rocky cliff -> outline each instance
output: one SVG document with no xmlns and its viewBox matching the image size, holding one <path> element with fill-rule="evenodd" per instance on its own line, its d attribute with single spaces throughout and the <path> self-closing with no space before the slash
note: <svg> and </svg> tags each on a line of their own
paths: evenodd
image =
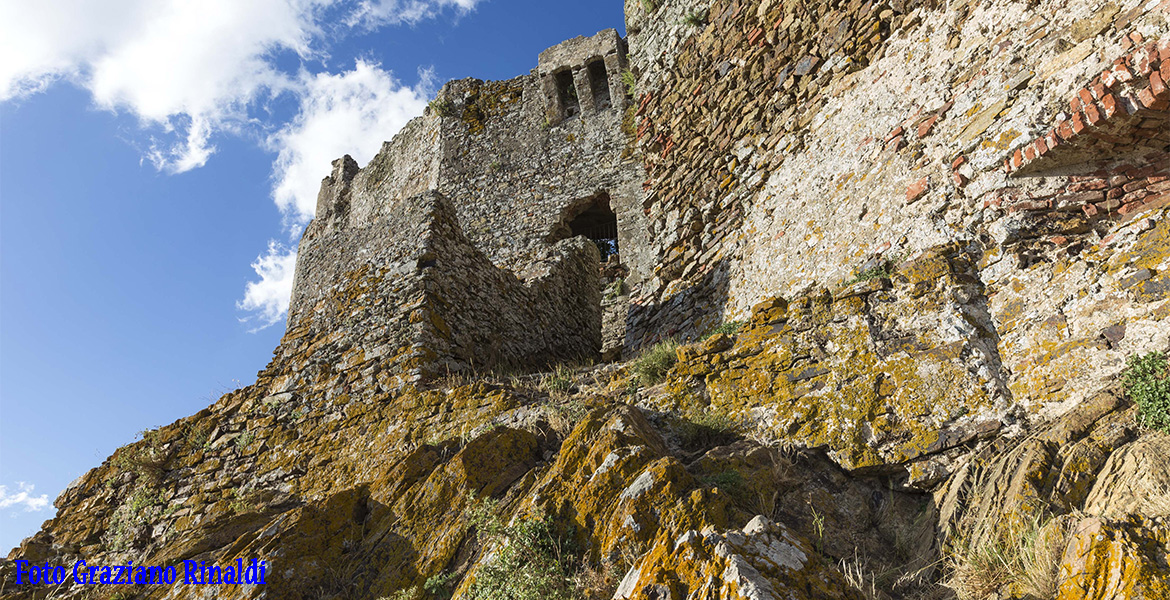
<svg viewBox="0 0 1170 600">
<path fill-rule="evenodd" d="M 985 2 L 706 0 L 627 1 L 627 40 L 610 31 L 550 48 L 530 75 L 506 82 L 454 81 L 365 168 L 343 157 L 323 183 L 316 216 L 302 240 L 287 334 L 257 381 L 190 417 L 148 432 L 73 483 L 57 500 L 58 515 L 11 553 L 2 568 L 4 598 L 517 598 L 712 599 L 833 598 L 1170 598 L 1170 95 L 1170 0 Z M 268 565 L 265 584 L 74 585 L 72 565 L 179 565 L 236 565 L 256 559 Z M 64 585 L 17 584 L 17 559 L 70 569 Z"/>
</svg>

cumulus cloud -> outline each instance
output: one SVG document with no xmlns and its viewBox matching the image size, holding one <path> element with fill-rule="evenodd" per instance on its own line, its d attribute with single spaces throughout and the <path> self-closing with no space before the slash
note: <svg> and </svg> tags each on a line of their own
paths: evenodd
<svg viewBox="0 0 1170 600">
<path fill-rule="evenodd" d="M 105 0 L 40 0 L 33 2 L 0 2 L 0 101 L 26 98 L 63 79 L 89 91 L 98 108 L 134 115 L 150 138 L 143 157 L 161 171 L 176 174 L 203 166 L 216 152 L 214 138 L 226 132 L 277 130 L 265 143 L 278 154 L 273 173 L 273 198 L 282 211 L 289 234 L 288 245 L 273 241 L 252 265 L 260 280 L 248 283 L 239 307 L 250 312 L 262 327 L 279 322 L 286 312 L 295 261 L 295 243 L 304 224 L 312 217 L 319 180 L 329 172 L 331 160 L 347 153 L 365 163 L 410 117 L 421 113 L 433 81 L 424 71 L 415 86 L 402 85 L 376 63 L 359 60 L 352 70 L 340 73 L 288 72 L 277 67 L 277 58 L 295 55 L 304 63 L 327 56 L 328 39 L 346 35 L 348 29 L 373 30 L 389 24 L 414 23 L 444 13 L 465 14 L 482 0 Z M 300 111 L 290 124 L 272 123 L 254 110 L 261 101 L 288 93 L 300 100 Z"/>
<path fill-rule="evenodd" d="M 18 482 L 17 485 L 19 490 L 15 493 L 10 493 L 6 486 L 0 485 L 0 509 L 19 508 L 23 508 L 27 512 L 37 512 L 45 510 L 50 504 L 48 497 L 44 494 L 37 496 L 33 496 L 35 486 L 22 482 Z"/>
<path fill-rule="evenodd" d="M 273 198 L 284 216 L 292 244 L 313 216 L 321 179 L 330 173 L 332 161 L 348 153 L 364 166 L 377 152 L 380 146 L 412 118 L 422 113 L 433 85 L 433 75 L 427 71 L 419 72 L 419 82 L 412 87 L 401 84 L 388 72 L 371 62 L 358 60 L 352 70 L 337 74 L 303 75 L 301 111 L 291 122 L 268 139 L 268 145 L 278 153 L 273 172 L 274 185 Z M 253 314 L 248 321 L 257 324 L 257 330 L 279 323 L 287 313 L 296 261 L 296 250 L 270 239 L 266 253 L 258 257 L 252 266 L 259 279 L 248 283 L 238 307 Z"/>
<path fill-rule="evenodd" d="M 214 150 L 209 141 L 214 132 L 246 119 L 248 106 L 261 96 L 291 89 L 294 82 L 274 67 L 271 57 L 281 52 L 293 52 L 304 58 L 312 56 L 312 40 L 321 31 L 317 21 L 330 0 L 205 0 L 190 2 L 183 0 L 52 0 L 37 2 L 6 2 L 0 7 L 0 101 L 38 92 L 62 77 L 90 91 L 97 107 L 134 114 L 144 126 L 159 133 L 147 156 L 159 169 L 177 173 L 202 166 Z"/>
<path fill-rule="evenodd" d="M 330 173 L 331 161 L 348 153 L 362 166 L 377 153 L 383 141 L 387 140 L 412 118 L 422 114 L 433 86 L 433 75 L 428 71 L 419 72 L 419 82 L 412 88 L 401 84 L 376 64 L 358 59 L 353 70 L 337 74 L 322 73 L 304 77 L 301 110 L 291 123 L 268 139 L 268 144 L 279 153 L 274 166 L 274 200 L 293 225 L 302 225 L 312 219 L 321 179 Z"/>
<path fill-rule="evenodd" d="M 260 330 L 280 322 L 287 313 L 295 273 L 296 251 L 270 239 L 266 253 L 259 256 L 251 265 L 260 280 L 246 283 L 244 298 L 236 304 L 239 309 L 253 313 L 248 317 L 240 321 L 256 325 L 253 331 Z"/>
</svg>

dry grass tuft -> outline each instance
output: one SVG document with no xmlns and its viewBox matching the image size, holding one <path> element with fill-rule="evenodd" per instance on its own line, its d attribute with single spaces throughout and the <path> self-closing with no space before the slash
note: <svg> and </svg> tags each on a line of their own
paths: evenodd
<svg viewBox="0 0 1170 600">
<path fill-rule="evenodd" d="M 985 539 L 973 540 L 961 538 L 954 541 L 949 552 L 950 579 L 947 584 L 961 600 L 980 599 L 1005 591 L 1030 597 L 1053 598 L 1059 585 L 1059 565 L 1070 536 L 1071 517 L 1044 518 L 1039 516 L 1023 517 L 1009 515 Z"/>
</svg>

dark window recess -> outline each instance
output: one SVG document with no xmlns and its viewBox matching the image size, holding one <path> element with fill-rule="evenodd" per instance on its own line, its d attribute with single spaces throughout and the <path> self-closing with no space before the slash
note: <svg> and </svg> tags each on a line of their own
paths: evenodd
<svg viewBox="0 0 1170 600">
<path fill-rule="evenodd" d="M 601 261 L 606 262 L 610 256 L 618 255 L 618 246 L 617 221 L 615 213 L 610 208 L 610 200 L 608 194 L 601 194 L 594 199 L 584 211 L 580 213 L 568 223 L 572 236 L 584 236 L 590 239 L 596 244 L 601 255 Z"/>
<path fill-rule="evenodd" d="M 580 105 L 574 82 L 573 73 L 569 70 L 565 70 L 555 74 L 555 80 L 560 101 L 564 109 L 564 113 L 566 117 L 570 117 L 580 113 Z"/>
<path fill-rule="evenodd" d="M 587 68 L 589 77 L 590 86 L 594 101 L 594 106 L 598 111 L 610 108 L 612 104 L 607 73 L 604 61 L 599 59 L 589 64 Z"/>
</svg>

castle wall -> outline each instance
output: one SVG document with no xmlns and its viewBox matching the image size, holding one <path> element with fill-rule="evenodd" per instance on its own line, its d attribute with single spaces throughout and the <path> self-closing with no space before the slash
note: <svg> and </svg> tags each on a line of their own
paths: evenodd
<svg viewBox="0 0 1170 600">
<path fill-rule="evenodd" d="M 998 3 L 852 2 L 783 3 L 772 0 L 668 0 L 651 13 L 641 1 L 625 3 L 633 70 L 637 75 L 637 139 L 649 180 L 645 197 L 654 269 L 632 303 L 626 345 L 637 348 L 665 336 L 693 337 L 725 320 L 742 319 L 764 297 L 796 295 L 815 284 L 837 287 L 867 268 L 900 262 L 945 244 L 958 244 L 976 260 L 1014 393 L 1031 401 L 1078 396 L 1071 381 L 1107 379 L 1120 368 L 1123 354 L 1155 345 L 1165 329 L 1165 292 L 1140 296 L 1107 280 L 1096 298 L 1065 319 L 1059 300 L 1036 314 L 1020 315 L 1007 305 L 1021 293 L 1043 298 L 1055 264 L 1082 262 L 1085 250 L 1150 226 L 1133 224 L 1167 202 L 1168 98 L 1161 71 L 1167 47 L 1167 1 Z M 1041 374 L 1030 370 L 1054 344 L 1077 356 Z M 1114 349 L 1097 344 L 1108 322 L 1127 324 L 1133 334 Z"/>
<path fill-rule="evenodd" d="M 288 330 L 277 357 L 301 363 L 293 369 L 310 381 L 318 371 L 357 369 L 370 375 L 370 384 L 391 390 L 450 372 L 542 366 L 551 362 L 579 360 L 597 355 L 601 345 L 601 316 L 596 247 L 582 239 L 565 240 L 545 248 L 530 266 L 531 277 L 522 282 L 511 272 L 494 265 L 462 232 L 453 205 L 438 192 L 428 191 L 384 206 L 360 217 L 348 213 L 345 201 L 336 204 L 332 214 L 317 217 L 303 236 L 298 256 L 297 289 Z M 334 173 L 323 186 L 323 195 L 354 184 L 356 166 L 349 157 L 335 161 Z M 349 207 L 361 205 L 365 199 L 353 196 Z"/>
<path fill-rule="evenodd" d="M 545 51 L 532 74 L 502 82 L 487 82 L 471 79 L 448 83 L 439 96 L 447 104 L 443 117 L 443 157 L 438 189 L 453 200 L 468 236 L 498 264 L 523 274 L 534 253 L 539 253 L 563 226 L 575 205 L 602 193 L 608 194 L 618 219 L 621 260 L 637 274 L 651 269 L 638 250 L 647 246 L 640 204 L 642 173 L 632 154 L 631 137 L 621 129 L 628 100 L 619 79 L 625 65 L 623 40 L 612 29 L 588 38 L 575 38 Z M 555 80 L 558 73 L 571 73 L 579 112 L 567 117 Z M 606 66 L 608 104 L 599 104 L 588 76 L 588 64 L 599 61 Z"/>
</svg>

